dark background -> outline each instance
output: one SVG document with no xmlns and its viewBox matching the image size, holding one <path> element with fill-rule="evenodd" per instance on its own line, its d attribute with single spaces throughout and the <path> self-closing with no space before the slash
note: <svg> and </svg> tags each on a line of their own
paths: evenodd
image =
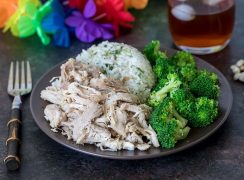
<svg viewBox="0 0 244 180">
<path fill-rule="evenodd" d="M 29 60 L 32 67 L 34 84 L 41 75 L 54 65 L 70 57 L 75 56 L 84 48 L 90 47 L 90 44 L 83 44 L 75 40 L 69 49 L 64 49 L 50 46 L 44 47 L 36 36 L 23 40 L 15 38 L 8 33 L 4 34 L 0 33 L 0 179 L 99 179 L 238 179 L 244 179 L 244 84 L 239 82 L 233 81 L 231 71 L 229 67 L 241 58 L 244 58 L 244 15 L 243 11 L 244 5 L 244 0 L 236 0 L 237 10 L 235 28 L 232 40 L 229 46 L 222 52 L 211 55 L 201 57 L 218 68 L 224 74 L 231 84 L 234 96 L 234 101 L 231 113 L 226 122 L 214 135 L 198 145 L 186 151 L 165 157 L 148 160 L 132 161 L 123 161 L 103 159 L 89 156 L 68 149 L 58 144 L 46 136 L 37 126 L 34 122 L 29 107 L 29 97 L 26 98 L 23 105 L 23 120 L 22 135 L 21 158 L 22 162 L 19 171 L 13 172 L 7 172 L 3 160 L 6 153 L 5 140 L 7 136 L 7 130 L 6 126 L 10 112 L 12 98 L 7 95 L 6 90 L 8 73 L 10 61 L 15 60 Z M 119 38 L 118 41 L 125 42 L 132 45 L 141 47 L 152 39 L 158 39 L 162 42 L 163 46 L 169 47 L 173 47 L 167 24 L 167 12 L 166 1 L 158 0 L 150 0 L 150 4 L 145 10 L 135 12 L 137 19 L 134 29 L 129 34 Z"/>
</svg>

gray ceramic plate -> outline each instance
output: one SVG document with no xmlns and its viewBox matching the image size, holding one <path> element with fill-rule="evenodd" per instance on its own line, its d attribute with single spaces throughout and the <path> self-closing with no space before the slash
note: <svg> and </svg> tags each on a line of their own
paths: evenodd
<svg viewBox="0 0 244 180">
<path fill-rule="evenodd" d="M 221 91 L 220 95 L 219 100 L 220 113 L 217 119 L 212 124 L 207 127 L 198 129 L 199 128 L 192 128 L 187 138 L 183 140 L 178 142 L 175 148 L 169 149 L 155 148 L 151 148 L 146 151 L 141 151 L 137 150 L 133 151 L 128 151 L 124 150 L 116 152 L 102 151 L 94 145 L 78 145 L 71 141 L 68 141 L 65 136 L 64 136 L 59 133 L 55 133 L 50 130 L 49 123 L 44 119 L 44 115 L 43 111 L 47 103 L 40 98 L 40 93 L 44 88 L 51 84 L 49 82 L 52 77 L 60 76 L 60 66 L 63 62 L 57 65 L 43 75 L 37 83 L 33 89 L 31 96 L 30 103 L 31 111 L 35 121 L 42 131 L 52 139 L 61 144 L 67 147 L 80 152 L 91 155 L 105 158 L 116 159 L 126 159 L 130 160 L 152 158 L 161 156 L 165 156 L 171 154 L 181 151 L 193 146 L 202 141 L 211 135 L 224 123 L 228 116 L 230 112 L 233 100 L 232 93 L 230 86 L 228 82 L 221 72 L 211 65 L 204 61 L 196 57 L 197 65 L 199 69 L 206 69 L 210 71 L 214 72 L 218 75 L 220 83 Z M 169 56 L 176 52 L 175 50 L 166 50 Z"/>
</svg>

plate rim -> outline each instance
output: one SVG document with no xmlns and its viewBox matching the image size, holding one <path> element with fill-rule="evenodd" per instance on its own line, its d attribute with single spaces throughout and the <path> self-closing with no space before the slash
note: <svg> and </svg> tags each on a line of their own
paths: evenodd
<svg viewBox="0 0 244 180">
<path fill-rule="evenodd" d="M 66 60 L 62 61 L 49 69 L 37 80 L 32 90 L 30 98 L 30 108 L 32 116 L 35 122 L 42 132 L 48 136 L 48 137 L 56 142 L 61 145 L 73 150 L 89 155 L 97 157 L 110 159 L 127 160 L 152 159 L 150 158 L 153 158 L 167 156 L 173 154 L 183 151 L 192 147 L 198 144 L 213 134 L 224 124 L 228 117 L 232 108 L 233 102 L 233 93 L 230 84 L 226 78 L 221 71 L 206 61 L 199 57 L 193 55 L 195 59 L 201 63 L 205 64 L 216 71 L 219 78 L 220 75 L 226 86 L 226 88 L 230 93 L 228 97 L 230 102 L 228 107 L 226 111 L 224 112 L 224 116 L 218 124 L 213 128 L 205 134 L 199 138 L 189 143 L 179 147 L 175 149 L 173 148 L 166 152 L 162 152 L 155 154 L 148 154 L 136 156 L 116 156 L 112 155 L 98 154 L 94 152 L 85 151 L 79 148 L 78 148 L 71 146 L 60 139 L 52 136 L 51 134 L 47 132 L 47 129 L 42 126 L 36 118 L 35 115 L 33 107 L 34 99 L 34 93 L 42 80 L 47 74 L 51 73 L 54 69 L 58 68 L 62 64 L 68 60 Z M 167 51 L 177 52 L 180 50 L 165 48 L 162 49 L 166 52 L 167 55 Z"/>
</svg>

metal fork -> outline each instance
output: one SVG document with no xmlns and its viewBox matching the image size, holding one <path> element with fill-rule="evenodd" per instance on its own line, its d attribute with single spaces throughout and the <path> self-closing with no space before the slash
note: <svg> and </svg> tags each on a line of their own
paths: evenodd
<svg viewBox="0 0 244 180">
<path fill-rule="evenodd" d="M 20 64 L 17 60 L 17 62 L 11 62 L 9 74 L 8 85 L 8 89 L 7 87 L 8 94 L 14 97 L 12 104 L 11 117 L 7 124 L 8 128 L 8 138 L 6 141 L 7 151 L 7 155 L 4 160 L 4 162 L 8 170 L 14 170 L 18 169 L 20 165 L 19 150 L 20 137 L 19 132 L 20 134 L 21 116 L 21 96 L 25 95 L 30 93 L 32 89 L 32 85 L 31 72 L 29 61 L 26 62 L 26 64 L 23 60 L 21 63 L 21 67 L 20 68 Z"/>
</svg>

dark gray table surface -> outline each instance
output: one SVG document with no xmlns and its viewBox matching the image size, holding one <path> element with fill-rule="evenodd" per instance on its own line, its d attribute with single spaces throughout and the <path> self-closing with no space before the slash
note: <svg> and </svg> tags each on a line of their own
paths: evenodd
<svg viewBox="0 0 244 180">
<path fill-rule="evenodd" d="M 50 139 L 39 129 L 33 120 L 30 110 L 28 97 L 24 100 L 23 111 L 22 143 L 21 148 L 21 168 L 15 172 L 7 172 L 3 162 L 6 151 L 5 144 L 5 139 L 7 135 L 7 130 L 6 125 L 10 112 L 11 102 L 12 98 L 7 95 L 6 89 L 9 65 L 11 60 L 29 60 L 32 66 L 33 82 L 35 83 L 41 75 L 54 65 L 62 61 L 79 53 L 82 49 L 90 46 L 90 44 L 83 44 L 75 40 L 71 47 L 67 49 L 41 45 L 37 37 L 33 37 L 23 40 L 12 37 L 9 33 L 5 34 L 0 33 L 0 144 L 0 180 L 7 179 L 87 179 L 238 179 L 244 179 L 244 84 L 239 82 L 233 81 L 231 72 L 229 66 L 244 56 L 244 1 L 236 0 L 237 10 L 234 34 L 231 43 L 226 49 L 219 53 L 201 57 L 218 68 L 226 77 L 229 81 L 233 90 L 234 100 L 232 110 L 225 124 L 212 136 L 198 145 L 185 151 L 165 157 L 148 160 L 132 161 L 123 161 L 103 159 L 82 154 L 66 148 Z M 153 39 L 158 39 L 162 42 L 163 46 L 172 47 L 172 41 L 168 30 L 166 2 L 161 0 L 151 0 L 149 5 L 145 10 L 136 12 L 137 21 L 132 32 L 116 40 L 136 46 L 142 46 Z"/>
</svg>

